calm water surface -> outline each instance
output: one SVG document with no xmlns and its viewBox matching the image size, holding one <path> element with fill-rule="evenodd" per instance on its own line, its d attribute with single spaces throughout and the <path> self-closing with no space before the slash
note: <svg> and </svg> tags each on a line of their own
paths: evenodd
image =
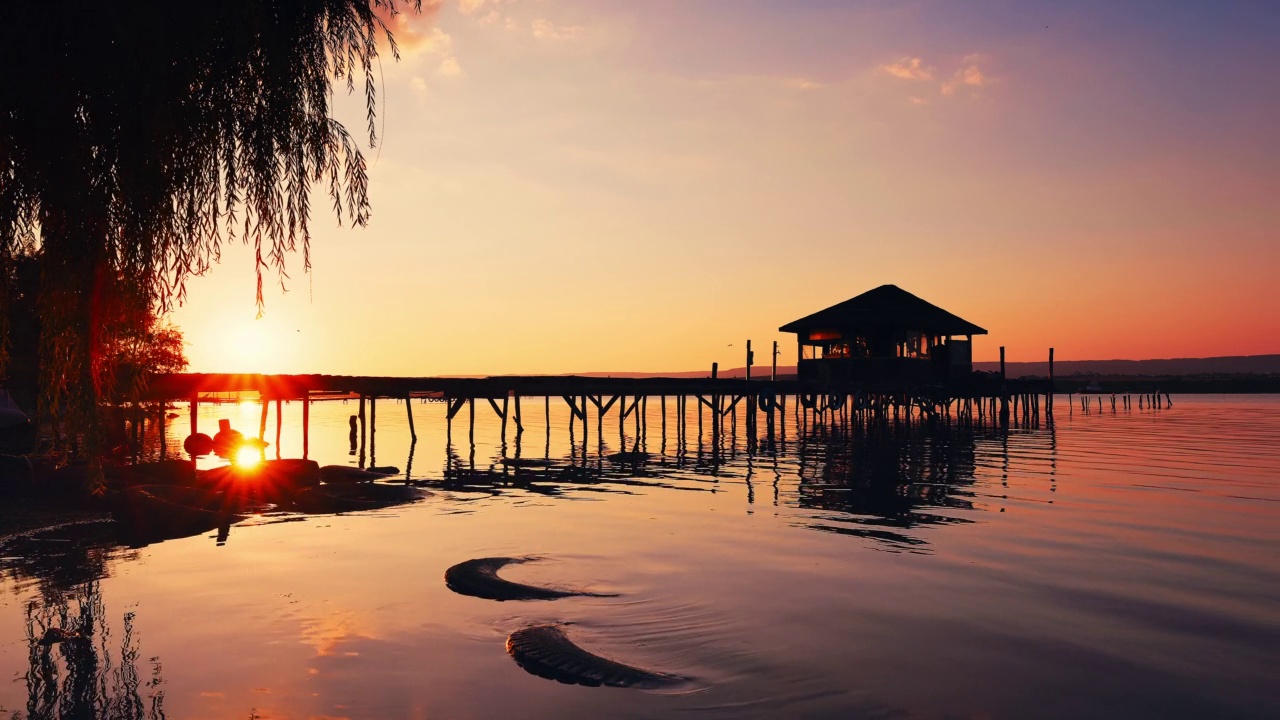
<svg viewBox="0 0 1280 720">
<path fill-rule="evenodd" d="M 542 402 L 525 400 L 525 433 L 503 451 L 495 414 L 478 404 L 474 456 L 467 440 L 466 409 L 454 422 L 452 451 L 446 447 L 443 405 L 413 404 L 419 441 L 411 449 L 404 404 L 380 402 L 373 461 L 434 483 L 459 464 L 472 486 L 446 485 L 420 503 L 377 512 L 327 516 L 264 515 L 233 527 L 224 545 L 210 534 L 131 549 L 93 540 L 103 529 L 84 528 L 44 540 L 0 545 L 0 717 L 87 717 L 86 707 L 125 717 L 220 718 L 545 717 L 1263 718 L 1280 717 L 1280 397 L 1176 397 L 1173 409 L 1085 414 L 1060 399 L 1054 424 L 1028 428 L 871 429 L 846 436 L 797 426 L 791 413 L 776 451 L 747 452 L 743 420 L 715 454 L 708 424 L 700 445 L 693 405 L 685 443 L 650 401 L 641 446 L 653 459 L 633 468 L 605 457 L 638 443 L 632 418 L 620 434 L 615 408 L 600 426 L 591 412 L 584 472 L 559 469 L 584 462 L 580 423 L 570 446 L 567 405 L 551 405 L 549 441 Z M 693 678 L 687 686 L 656 692 L 562 685 L 524 672 L 504 651 L 509 632 L 539 622 L 563 622 L 578 645 L 616 660 Z M 618 594 L 503 604 L 455 594 L 442 582 L 445 569 L 465 559 L 500 555 L 544 558 L 503 570 L 509 579 Z M 324 464 L 348 464 L 347 421 L 356 403 L 313 405 L 310 456 Z M 251 404 L 202 407 L 201 430 L 225 416 L 246 433 L 257 430 L 259 408 Z M 28 641 L 47 626 L 92 626 L 92 642 L 43 648 Z M 503 476 L 503 454 L 554 460 L 551 472 Z M 300 457 L 299 405 L 286 405 L 281 452 Z M 185 415 L 170 427 L 173 448 L 188 428 Z"/>
</svg>

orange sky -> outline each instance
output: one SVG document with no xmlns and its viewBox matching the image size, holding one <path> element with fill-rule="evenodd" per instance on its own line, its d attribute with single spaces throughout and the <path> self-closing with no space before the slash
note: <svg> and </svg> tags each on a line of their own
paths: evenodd
<svg viewBox="0 0 1280 720">
<path fill-rule="evenodd" d="M 373 220 L 363 231 L 336 227 L 325 202 L 314 202 L 313 274 L 293 258 L 287 294 L 269 289 L 264 318 L 255 321 L 253 256 L 237 245 L 207 277 L 195 279 L 174 320 L 186 331 L 193 370 L 427 375 L 690 369 L 742 365 L 743 340 L 781 341 L 785 363 L 794 361 L 794 338 L 776 333 L 779 325 L 884 283 L 894 283 L 991 330 L 976 342 L 975 359 L 993 359 L 1004 344 L 1011 360 L 1040 360 L 1053 345 L 1062 360 L 1280 353 L 1280 320 L 1274 274 L 1280 266 L 1280 145 L 1274 138 L 1280 91 L 1274 81 L 1276 13 L 1216 3 L 1114 7 L 1107 3 L 994 3 L 678 2 L 461 1 L 401 27 L 403 61 L 383 60 L 383 143 L 369 153 Z M 342 97 L 341 116 L 358 132 L 360 100 Z"/>
</svg>

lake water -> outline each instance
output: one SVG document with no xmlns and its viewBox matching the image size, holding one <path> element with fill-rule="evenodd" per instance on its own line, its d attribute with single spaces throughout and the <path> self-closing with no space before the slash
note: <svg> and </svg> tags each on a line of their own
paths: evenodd
<svg viewBox="0 0 1280 720">
<path fill-rule="evenodd" d="M 647 405 L 644 465 L 619 465 L 604 457 L 637 443 L 632 417 L 620 432 L 616 406 L 603 421 L 603 446 L 592 408 L 584 470 L 504 477 L 497 419 L 483 400 L 476 408 L 474 457 L 467 439 L 466 409 L 454 420 L 452 455 L 446 448 L 443 404 L 416 403 L 412 468 L 405 405 L 379 402 L 374 461 L 435 482 L 456 464 L 497 475 L 491 487 L 439 487 L 420 503 L 365 514 L 257 517 L 233 527 L 223 544 L 210 534 L 130 549 L 99 540 L 100 526 L 0 550 L 0 717 L 342 718 L 637 717 L 742 718 L 1275 718 L 1280 708 L 1280 397 L 1175 397 L 1171 409 L 1084 413 L 1060 397 L 1054 422 L 1028 428 L 875 428 L 846 435 L 797 426 L 791 405 L 777 452 L 747 452 L 744 419 L 713 453 L 708 419 L 701 446 L 691 403 L 687 444 L 676 440 L 674 416 L 663 425 L 656 399 Z M 556 622 L 584 649 L 625 663 L 691 678 L 683 685 L 660 691 L 569 686 L 526 673 L 504 650 L 511 631 Z M 471 558 L 531 555 L 542 560 L 504 568 L 508 579 L 617 595 L 500 603 L 456 594 L 442 580 L 447 567 Z M 520 456 L 583 465 L 580 423 L 571 449 L 566 403 L 551 404 L 549 441 L 542 401 L 525 400 Z M 349 464 L 348 421 L 357 403 L 313 404 L 310 455 L 322 464 Z M 257 404 L 202 406 L 202 431 L 224 416 L 245 432 L 257 431 Z M 76 627 L 93 627 L 91 643 L 31 644 L 48 626 Z M 281 453 L 300 457 L 299 405 L 285 406 Z M 185 414 L 170 424 L 170 447 L 178 447 L 188 427 Z"/>
</svg>

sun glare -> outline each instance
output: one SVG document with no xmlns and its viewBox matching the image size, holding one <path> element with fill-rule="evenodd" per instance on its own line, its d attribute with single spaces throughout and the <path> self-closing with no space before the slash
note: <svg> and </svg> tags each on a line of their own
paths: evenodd
<svg viewBox="0 0 1280 720">
<path fill-rule="evenodd" d="M 240 469 L 250 469 L 255 467 L 260 464 L 262 460 L 260 449 L 249 445 L 245 445 L 237 449 L 234 455 L 233 464 Z"/>
<path fill-rule="evenodd" d="M 228 370 L 234 372 L 265 372 L 265 366 L 273 360 L 273 344 L 270 332 L 261 320 L 254 320 L 241 325 L 231 325 L 224 330 L 224 345 L 220 351 L 223 357 L 219 364 Z"/>
</svg>

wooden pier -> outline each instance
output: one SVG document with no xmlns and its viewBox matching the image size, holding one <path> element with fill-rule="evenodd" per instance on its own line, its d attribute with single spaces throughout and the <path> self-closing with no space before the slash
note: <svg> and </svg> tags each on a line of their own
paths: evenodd
<svg viewBox="0 0 1280 720">
<path fill-rule="evenodd" d="M 500 421 L 502 442 L 506 442 L 510 427 L 520 436 L 529 400 L 543 400 L 541 411 L 549 420 L 552 403 L 565 402 L 572 414 L 571 431 L 580 430 L 584 444 L 594 428 L 597 438 L 603 437 L 605 418 L 616 417 L 620 433 L 630 421 L 638 437 L 646 430 L 649 401 L 656 402 L 666 423 L 668 403 L 675 411 L 677 423 L 685 424 L 690 401 L 697 409 L 698 430 L 703 432 L 704 414 L 714 443 L 726 430 L 736 435 L 740 412 L 749 446 L 759 441 L 771 442 L 777 431 L 779 414 L 791 411 L 805 423 L 892 422 L 953 422 L 981 424 L 1037 423 L 1052 416 L 1052 381 L 1047 379 L 1009 380 L 997 375 L 980 373 L 939 386 L 889 382 L 807 382 L 796 380 L 719 378 L 714 367 L 711 376 L 703 378 L 619 378 L 572 376 L 501 376 L 474 378 L 336 376 L 332 375 L 178 374 L 154 376 L 141 400 L 148 403 L 188 402 L 191 434 L 197 433 L 198 406 L 210 396 L 255 392 L 263 405 L 258 434 L 265 440 L 269 409 L 275 404 L 277 450 L 280 444 L 282 402 L 302 403 L 303 456 L 309 455 L 310 402 L 337 399 L 358 400 L 357 419 L 361 456 L 367 443 L 372 456 L 376 444 L 378 400 L 404 401 L 411 438 L 416 441 L 413 399 L 435 401 L 443 406 L 449 443 L 453 442 L 454 420 L 466 408 L 467 438 L 474 445 L 477 405 L 490 409 Z"/>
</svg>

